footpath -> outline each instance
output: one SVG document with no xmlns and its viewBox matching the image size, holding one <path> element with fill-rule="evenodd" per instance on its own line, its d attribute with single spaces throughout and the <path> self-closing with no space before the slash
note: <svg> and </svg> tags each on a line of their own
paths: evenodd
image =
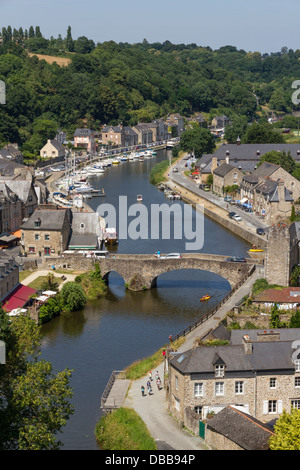
<svg viewBox="0 0 300 470">
<path fill-rule="evenodd" d="M 147 389 L 148 375 L 132 382 L 123 406 L 133 408 L 140 416 L 148 428 L 152 436 L 157 442 L 157 448 L 160 450 L 165 449 L 184 450 L 189 451 L 208 450 L 204 442 L 197 436 L 185 429 L 181 428 L 179 424 L 170 414 L 164 389 L 157 390 L 154 377 L 152 389 L 153 389 L 153 395 L 142 396 L 141 389 L 142 384 Z M 254 272 L 246 281 L 220 308 L 216 313 L 202 324 L 186 335 L 184 344 L 176 352 L 182 352 L 192 348 L 194 343 L 197 338 L 202 338 L 218 326 L 219 323 L 225 318 L 227 313 L 246 295 L 250 293 L 253 283 L 259 278 L 264 276 L 262 268 L 258 268 Z M 168 181 L 168 185 L 172 186 L 176 186 L 176 182 L 185 187 L 187 197 L 195 203 L 199 203 L 200 194 L 195 194 L 195 185 L 193 185 L 193 190 L 189 191 L 187 178 L 183 176 L 184 162 L 183 157 L 174 164 L 178 166 L 182 173 L 182 181 Z M 205 197 L 201 198 L 204 204 L 222 217 L 227 218 L 228 210 L 212 201 Z M 152 371 L 153 378 L 157 369 L 163 384 L 164 370 L 163 362 L 159 367 Z M 252 217 L 251 224 L 247 224 L 248 228 L 253 231 L 257 222 L 253 224 L 254 217 Z M 173 174 L 171 177 L 172 167 L 168 171 L 168 175 L 173 180 Z"/>
</svg>

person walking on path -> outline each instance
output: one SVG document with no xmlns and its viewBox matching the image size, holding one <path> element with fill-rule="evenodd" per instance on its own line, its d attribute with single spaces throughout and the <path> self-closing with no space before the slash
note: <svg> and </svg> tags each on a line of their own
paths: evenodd
<svg viewBox="0 0 300 470">
<path fill-rule="evenodd" d="M 145 396 L 145 392 L 144 394 L 145 390 L 145 389 L 143 385 L 141 387 L 142 396 Z"/>
</svg>

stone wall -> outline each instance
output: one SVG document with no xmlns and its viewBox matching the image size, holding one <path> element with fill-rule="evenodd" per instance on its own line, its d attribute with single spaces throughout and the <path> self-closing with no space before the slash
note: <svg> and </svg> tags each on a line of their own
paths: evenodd
<svg viewBox="0 0 300 470">
<path fill-rule="evenodd" d="M 284 224 L 278 224 L 270 227 L 269 231 L 268 242 L 265 259 L 265 278 L 269 284 L 276 284 L 284 286 L 288 286 L 291 272 L 294 265 L 298 263 L 298 256 L 297 238 L 294 223 L 290 227 Z"/>
</svg>

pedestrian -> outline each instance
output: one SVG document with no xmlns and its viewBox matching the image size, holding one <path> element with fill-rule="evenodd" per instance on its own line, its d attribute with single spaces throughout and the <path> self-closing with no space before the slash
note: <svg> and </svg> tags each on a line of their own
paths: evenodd
<svg viewBox="0 0 300 470">
<path fill-rule="evenodd" d="M 155 373 L 155 375 L 156 381 L 159 377 L 159 374 L 157 370 Z"/>
<path fill-rule="evenodd" d="M 148 376 L 149 374 L 149 380 L 152 381 L 152 373 L 150 370 Z"/>
<path fill-rule="evenodd" d="M 145 389 L 143 385 L 141 387 L 142 396 L 144 396 Z"/>
<path fill-rule="evenodd" d="M 158 378 L 156 384 L 157 382 L 157 387 L 159 391 L 161 388 L 161 381 L 159 377 Z"/>
</svg>

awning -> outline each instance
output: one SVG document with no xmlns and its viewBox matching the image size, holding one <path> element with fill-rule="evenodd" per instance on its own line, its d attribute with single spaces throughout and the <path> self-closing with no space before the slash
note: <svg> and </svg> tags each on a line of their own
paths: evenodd
<svg viewBox="0 0 300 470">
<path fill-rule="evenodd" d="M 49 297 L 45 295 L 41 295 L 41 296 L 36 297 L 36 300 L 43 302 L 46 302 L 44 301 L 48 300 Z"/>
<path fill-rule="evenodd" d="M 49 290 L 47 291 L 42 292 L 42 295 L 50 296 L 58 294 L 56 293 L 58 292 Z"/>
<path fill-rule="evenodd" d="M 22 308 L 28 301 L 31 296 L 36 293 L 36 289 L 34 289 L 30 287 L 19 284 L 10 294 L 3 299 L 2 304 L 4 311 L 9 312 L 17 308 Z"/>
<path fill-rule="evenodd" d="M 248 202 L 248 198 L 244 197 L 245 198 L 241 199 L 240 203 L 243 204 L 247 203 Z"/>
</svg>

